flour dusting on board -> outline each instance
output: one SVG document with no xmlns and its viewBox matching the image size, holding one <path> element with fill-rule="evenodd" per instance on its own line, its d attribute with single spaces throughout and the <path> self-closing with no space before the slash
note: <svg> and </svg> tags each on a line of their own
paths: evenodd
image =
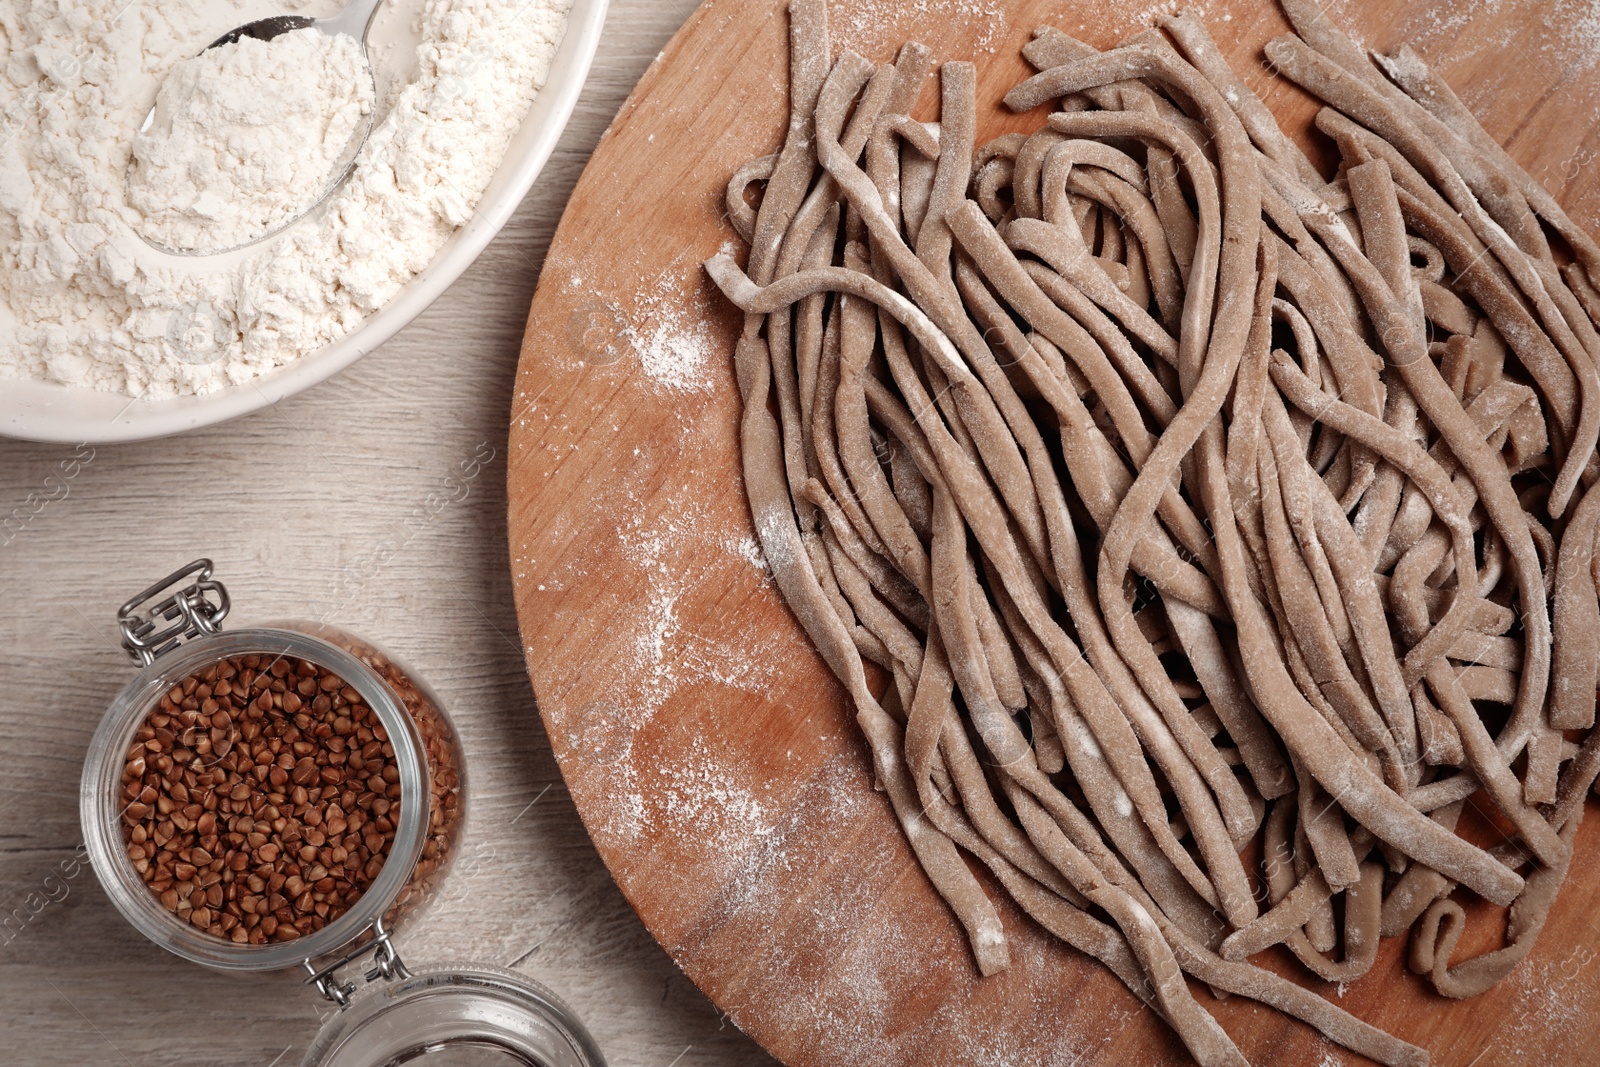
<svg viewBox="0 0 1600 1067">
<path fill-rule="evenodd" d="M 760 546 L 752 537 L 745 535 L 725 542 L 724 547 L 730 552 L 762 572 L 766 572 L 768 568 Z"/>
<path fill-rule="evenodd" d="M 608 364 L 620 354 L 631 353 L 651 384 L 676 392 L 707 393 L 713 390 L 713 360 L 725 360 L 726 344 L 717 334 L 709 302 L 697 280 L 683 277 L 676 261 L 629 296 L 591 295 L 576 308 L 568 333 L 586 362 Z M 591 283 L 575 273 L 566 279 L 567 288 L 574 293 L 587 294 Z"/>
<path fill-rule="evenodd" d="M 1466 1 L 1419 11 L 1411 15 L 1399 28 L 1398 36 L 1427 61 L 1448 55 L 1456 62 L 1480 55 L 1498 53 L 1523 53 L 1528 45 L 1527 35 L 1519 31 L 1515 22 L 1502 23 L 1496 30 L 1486 26 L 1479 16 L 1491 13 L 1501 6 L 1501 0 L 1466 0 Z M 1469 87 L 1462 96 L 1470 105 L 1476 90 Z"/>
<path fill-rule="evenodd" d="M 783 906 L 792 903 L 791 896 L 777 889 L 784 881 L 782 874 L 793 873 L 792 856 L 809 852 L 802 839 L 811 833 L 824 838 L 844 832 L 868 816 L 868 808 L 873 802 L 870 783 L 863 775 L 861 764 L 853 757 L 825 764 L 812 789 L 784 812 L 784 819 L 766 839 L 761 850 L 748 854 L 737 870 L 729 872 L 720 905 L 734 921 L 764 927 L 772 925 Z"/>
<path fill-rule="evenodd" d="M 1509 983 L 1519 996 L 1508 1016 L 1515 1020 L 1502 1037 L 1517 1052 L 1516 1043 L 1524 1039 L 1543 1041 L 1552 1033 L 1579 1035 L 1583 1033 L 1590 1013 L 1586 999 L 1568 987 L 1595 958 L 1592 952 L 1586 954 L 1579 948 L 1550 961 L 1524 960 L 1511 974 Z"/>
<path fill-rule="evenodd" d="M 761 939 L 756 968 L 763 981 L 792 991 L 782 1003 L 786 1028 L 804 1027 L 823 1036 L 835 1048 L 848 1047 L 852 1062 L 892 1061 L 897 1007 L 892 991 L 918 988 L 928 966 L 936 966 L 947 957 L 930 950 L 922 930 L 909 937 L 903 925 L 883 921 L 879 911 L 904 846 L 886 835 L 875 861 L 830 868 L 821 884 L 826 890 L 797 900 L 793 887 L 791 856 L 808 863 L 828 853 L 828 841 L 858 829 L 885 801 L 874 793 L 864 771 L 866 759 L 853 753 L 847 759 L 832 760 L 784 814 L 784 821 L 730 875 L 720 906 L 720 921 L 740 930 L 762 931 L 782 920 L 790 936 Z M 795 955 L 785 945 L 814 945 L 818 955 Z"/>
<path fill-rule="evenodd" d="M 1209 0 L 1105 0 L 1101 3 L 1064 8 L 1059 16 L 1048 19 L 1049 23 L 1099 47 L 1109 47 L 1125 36 L 1145 30 L 1154 25 L 1157 19 L 1189 11 L 1210 21 Z M 1225 15 L 1219 21 L 1228 21 L 1232 17 Z"/>
<path fill-rule="evenodd" d="M 710 590 L 723 591 L 755 569 L 763 586 L 771 582 L 756 540 L 733 524 L 743 520 L 686 488 L 669 501 L 657 501 L 657 514 L 648 517 L 633 491 L 616 496 L 615 538 L 626 573 L 621 585 L 639 591 L 608 620 L 623 654 L 589 705 L 567 713 L 585 720 L 574 731 L 582 740 L 581 752 L 604 766 L 608 786 L 596 807 L 594 832 L 630 842 L 648 834 L 668 833 L 683 840 L 708 841 L 719 862 L 739 842 L 757 838 L 769 818 L 759 799 L 718 768 L 714 752 L 697 740 L 684 764 L 664 764 L 650 744 L 651 759 L 635 758 L 635 737 L 652 723 L 669 700 L 686 689 L 719 686 L 769 698 L 792 656 L 806 647 L 803 637 L 786 628 L 768 633 L 743 632 L 734 641 L 699 632 L 684 620 L 704 617 L 705 606 L 695 604 Z"/>
<path fill-rule="evenodd" d="M 636 725 L 645 724 L 682 685 L 708 681 L 766 696 L 777 677 L 773 652 L 796 639 L 783 635 L 753 636 L 736 647 L 682 629 L 679 601 L 701 587 L 708 577 L 690 561 L 692 546 L 709 541 L 724 554 L 765 571 L 759 547 L 748 535 L 732 536 L 717 530 L 703 502 L 686 500 L 669 509 L 655 524 L 646 525 L 637 514 L 618 531 L 625 558 L 648 577 L 648 592 L 626 621 L 634 654 L 629 669 L 616 681 L 612 698 L 630 710 Z"/>
<path fill-rule="evenodd" d="M 750 786 L 742 782 L 729 767 L 726 756 L 697 738 L 685 753 L 666 758 L 656 751 L 643 765 L 634 759 L 632 744 L 608 767 L 609 788 L 596 831 L 606 836 L 634 842 L 649 834 L 677 842 L 696 858 L 684 868 L 699 877 L 718 878 L 729 874 L 749 851 L 760 848 L 764 839 L 774 832 L 774 814 Z"/>
<path fill-rule="evenodd" d="M 669 549 L 684 525 L 693 521 L 687 516 L 670 521 L 668 528 L 624 530 L 619 533 L 627 558 L 649 576 L 649 589 L 641 610 L 635 615 L 632 644 L 634 658 L 622 688 L 632 691 L 632 698 L 622 702 L 635 713 L 631 717 L 640 725 L 648 721 L 678 686 L 681 675 L 671 647 L 680 630 L 677 614 L 678 601 L 686 590 L 686 583 L 675 575 L 666 558 Z"/>
<path fill-rule="evenodd" d="M 685 763 L 665 769 L 664 780 L 649 798 L 649 806 L 659 812 L 660 818 L 675 829 L 694 832 L 708 850 L 720 857 L 732 857 L 737 850 L 772 832 L 771 816 L 752 791 L 738 783 L 722 765 L 720 754 L 713 753 L 702 739 L 695 739 Z"/>
<path fill-rule="evenodd" d="M 856 0 L 846 8 L 830 10 L 830 30 L 842 45 L 870 54 L 878 50 L 878 45 L 905 38 L 908 27 L 931 19 L 950 20 L 967 27 L 972 52 L 994 52 L 1006 33 L 1008 26 L 1004 5 L 988 0 L 958 0 L 953 4 L 945 0 Z"/>
<path fill-rule="evenodd" d="M 1552 0 L 1536 19 L 1500 19 L 1498 26 L 1486 25 L 1486 18 L 1507 10 L 1506 0 L 1460 0 L 1454 3 L 1419 9 L 1399 26 L 1395 35 L 1429 60 L 1458 64 L 1471 57 L 1492 54 L 1507 57 L 1520 69 L 1531 63 L 1541 65 L 1551 80 L 1565 81 L 1600 62 L 1600 0 Z M 1463 94 L 1471 105 L 1475 92 L 1470 88 Z"/>
<path fill-rule="evenodd" d="M 678 633 L 677 603 L 679 595 L 658 588 L 651 593 L 646 609 L 646 628 L 637 641 L 638 662 L 649 672 L 652 690 L 669 686 L 674 680 L 674 672 L 667 661 L 667 641 Z"/>
<path fill-rule="evenodd" d="M 695 858 L 683 868 L 698 877 L 727 877 L 751 850 L 759 849 L 776 828 L 774 810 L 729 768 L 725 754 L 697 738 L 684 752 L 668 756 L 653 751 L 648 761 L 635 760 L 632 744 L 607 768 L 609 789 L 594 830 L 602 835 L 633 843 L 648 835 L 673 841 Z"/>
<path fill-rule="evenodd" d="M 654 382 L 673 390 L 693 392 L 709 392 L 712 386 L 708 373 L 711 355 L 724 349 L 716 336 L 703 304 L 686 293 L 680 284 L 668 283 L 662 290 L 641 296 L 638 304 L 640 323 L 632 332 L 630 339 L 646 375 Z"/>
<path fill-rule="evenodd" d="M 1588 6 L 1576 20 L 1571 23 L 1572 28 L 1568 37 L 1578 54 L 1588 65 L 1600 57 L 1600 2 L 1590 1 Z"/>
</svg>

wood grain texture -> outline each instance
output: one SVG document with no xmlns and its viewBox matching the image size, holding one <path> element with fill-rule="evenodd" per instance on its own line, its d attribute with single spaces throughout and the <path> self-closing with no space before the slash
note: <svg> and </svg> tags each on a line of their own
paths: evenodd
<svg viewBox="0 0 1600 1067">
<path fill-rule="evenodd" d="M 462 730 L 470 774 L 470 813 L 462 860 L 446 884 L 444 902 L 404 936 L 402 952 L 413 961 L 478 960 L 513 966 L 558 991 L 589 1024 L 614 1067 L 723 1067 L 768 1062 L 756 1045 L 728 1024 L 657 947 L 612 882 L 577 817 L 538 721 L 516 634 L 504 532 L 506 428 L 514 367 L 533 286 L 566 198 L 600 134 L 652 59 L 693 8 L 687 0 L 614 0 L 592 76 L 554 158 L 507 228 L 447 294 L 396 338 L 340 377 L 271 410 L 177 439 L 100 449 L 58 498 L 0 547 L 0 920 L 60 892 L 44 880 L 79 843 L 77 784 L 85 747 L 108 701 L 132 674 L 113 637 L 112 616 L 120 600 L 184 561 L 210 553 L 234 595 L 238 625 L 305 614 L 326 603 L 333 621 L 387 644 L 435 684 Z M 0 930 L 0 1062 L 11 1067 L 134 1065 L 141 1067 L 295 1067 L 318 1024 L 319 1001 L 293 973 L 244 978 L 217 975 L 158 950 L 127 926 L 86 871 L 17 932 Z M 0 440 L 0 518 L 20 509 L 74 449 Z M 496 455 L 459 501 L 435 511 L 425 501 L 485 443 Z"/>
<path fill-rule="evenodd" d="M 576 188 L 533 302 L 513 408 L 510 541 L 523 639 L 542 713 L 578 809 L 617 880 L 652 932 L 711 999 L 788 1064 L 1179 1064 L 1183 1049 L 1115 980 L 1005 907 L 1014 963 L 1004 974 L 979 981 L 957 927 L 912 860 L 885 800 L 872 791 L 865 752 L 841 692 L 762 572 L 740 480 L 731 354 L 738 318 L 703 277 L 700 262 L 737 239 L 723 217 L 722 188 L 737 165 L 779 147 L 786 97 L 784 4 L 776 0 L 717 0 L 702 7 L 625 104 Z M 1386 50 L 1408 40 L 1451 81 L 1496 136 L 1591 229 L 1597 229 L 1594 119 L 1600 112 L 1600 36 L 1545 4 L 1508 2 L 1483 8 L 1464 1 L 1454 5 L 1334 3 L 1333 11 L 1366 45 Z M 1446 1002 L 1403 968 L 1403 940 L 1386 943 L 1373 974 L 1345 991 L 1301 978 L 1354 1013 L 1428 1048 L 1445 1067 L 1592 1062 L 1600 1008 L 1600 873 L 1580 861 L 1533 956 L 1499 987 L 1470 1003 Z M 1027 72 L 1017 52 L 1035 25 L 1051 22 L 1104 47 L 1148 24 L 1150 4 L 840 0 L 829 4 L 835 43 L 882 61 L 914 35 L 941 57 L 978 59 L 981 138 L 1040 125 L 1042 115 L 1010 116 L 992 105 Z M 1219 43 L 1291 131 L 1305 132 L 1316 105 L 1259 63 L 1260 45 L 1287 27 L 1274 8 L 1221 1 L 1205 12 Z M 1331 1064 L 1360 1061 L 1297 1025 L 1240 998 L 1219 1004 L 1200 992 L 1254 1063 Z M 1504 932 L 1500 918 L 1479 908 L 1461 953 L 1481 952 Z M 1578 838 L 1581 855 L 1600 851 L 1600 825 L 1592 818 Z M 1302 973 L 1289 957 L 1268 952 L 1258 961 L 1291 976 Z"/>
</svg>

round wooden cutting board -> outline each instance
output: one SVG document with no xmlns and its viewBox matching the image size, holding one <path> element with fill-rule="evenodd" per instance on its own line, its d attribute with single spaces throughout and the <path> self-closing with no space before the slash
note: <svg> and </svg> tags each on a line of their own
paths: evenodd
<svg viewBox="0 0 1600 1067">
<path fill-rule="evenodd" d="M 1014 952 L 1008 972 L 979 980 L 960 932 L 907 851 L 886 799 L 874 791 L 847 701 L 765 575 L 740 482 L 731 351 L 739 319 L 705 279 L 700 263 L 738 240 L 723 216 L 723 187 L 738 165 L 778 148 L 787 101 L 785 4 L 776 0 L 716 0 L 701 7 L 648 72 L 597 148 L 554 239 L 531 310 L 512 415 L 509 538 L 522 636 L 538 703 L 577 807 L 610 870 L 657 940 L 731 1019 L 788 1064 L 1155 1064 L 1188 1062 L 1181 1045 L 1111 976 L 1001 904 Z M 1600 214 L 1600 22 L 1585 2 L 1335 3 L 1330 12 L 1367 46 L 1388 50 L 1407 40 L 1450 81 L 1496 137 L 1593 232 Z M 1359 1016 L 1432 1050 L 1435 1063 L 1457 1067 L 1595 1062 L 1600 1009 L 1600 819 L 1591 818 L 1578 837 L 1579 860 L 1534 954 L 1496 988 L 1471 1002 L 1446 1001 L 1404 968 L 1404 938 L 1387 942 L 1372 974 L 1345 990 L 1299 977 Z M 997 100 L 1029 73 L 1018 52 L 1036 26 L 1049 23 L 1106 48 L 1169 7 L 1062 0 L 838 0 L 829 7 L 834 46 L 889 60 L 904 39 L 922 39 L 939 58 L 978 61 L 981 138 L 1039 127 L 1042 114 L 1008 115 Z M 1277 10 L 1241 1 L 1210 4 L 1203 15 L 1224 50 L 1291 131 L 1306 131 L 1315 105 L 1260 65 L 1261 45 L 1287 28 Z M 1255 1064 L 1364 1063 L 1268 1009 L 1199 992 Z M 1480 908 L 1458 953 L 1477 953 L 1500 941 L 1504 919 Z M 1267 952 L 1257 962 L 1300 977 L 1294 961 Z"/>
</svg>

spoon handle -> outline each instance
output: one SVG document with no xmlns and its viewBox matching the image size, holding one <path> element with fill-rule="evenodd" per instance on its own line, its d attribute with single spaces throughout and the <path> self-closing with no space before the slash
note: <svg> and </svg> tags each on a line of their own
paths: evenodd
<svg viewBox="0 0 1600 1067">
<path fill-rule="evenodd" d="M 321 27 L 331 33 L 342 33 L 353 37 L 365 47 L 367 34 L 378 9 L 382 6 L 384 0 L 351 0 L 343 10 L 336 15 L 320 21 Z"/>
</svg>

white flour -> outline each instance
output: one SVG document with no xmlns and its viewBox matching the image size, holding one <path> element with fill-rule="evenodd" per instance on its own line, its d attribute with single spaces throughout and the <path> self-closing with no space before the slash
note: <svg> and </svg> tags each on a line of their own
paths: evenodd
<svg viewBox="0 0 1600 1067">
<path fill-rule="evenodd" d="M 142 234 L 162 247 L 192 251 L 220 250 L 241 245 L 269 234 L 314 205 L 373 109 L 376 92 L 356 39 L 305 28 L 264 41 L 248 37 L 181 62 L 166 77 L 158 94 L 157 121 L 133 143 L 134 165 L 129 177 L 129 201 L 143 217 Z"/>
<path fill-rule="evenodd" d="M 713 353 L 720 355 L 721 346 L 715 334 L 704 293 L 677 281 L 668 281 L 636 294 L 637 313 L 641 320 L 638 326 L 625 331 L 646 375 L 657 384 L 680 392 L 705 392 L 711 389 L 709 374 Z"/>
<path fill-rule="evenodd" d="M 135 235 L 144 219 L 128 198 L 127 173 L 136 133 L 165 74 L 227 30 L 255 18 L 285 10 L 327 15 L 338 3 L 281 0 L 269 6 L 254 0 L 0 0 L 0 376 L 29 377 L 160 399 L 239 384 L 342 337 L 394 296 L 469 218 L 547 75 L 571 0 L 415 0 L 418 72 L 374 131 L 349 181 L 317 211 L 262 245 L 216 257 L 184 258 L 156 252 Z M 387 8 L 378 19 L 405 17 Z"/>
</svg>

